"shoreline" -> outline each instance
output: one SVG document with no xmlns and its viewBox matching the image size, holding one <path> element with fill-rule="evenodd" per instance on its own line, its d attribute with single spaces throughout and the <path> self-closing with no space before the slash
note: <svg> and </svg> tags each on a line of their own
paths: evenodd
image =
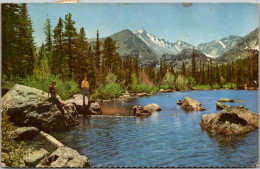
<svg viewBox="0 0 260 169">
<path fill-rule="evenodd" d="M 147 97 L 155 95 L 153 94 L 166 93 L 182 92 L 199 91 L 208 91 L 225 90 L 259 90 L 259 88 L 253 89 L 233 89 L 223 88 L 221 89 L 200 89 L 184 90 L 172 90 L 170 89 L 162 91 L 158 91 L 150 93 L 143 92 L 137 93 L 130 93 L 129 96 L 125 97 L 125 96 L 123 92 L 122 95 L 116 98 L 106 99 L 101 99 L 97 98 L 96 101 L 100 103 L 100 104 L 108 102 L 117 101 L 121 100 L 122 99 L 129 99 L 143 97 Z"/>
</svg>

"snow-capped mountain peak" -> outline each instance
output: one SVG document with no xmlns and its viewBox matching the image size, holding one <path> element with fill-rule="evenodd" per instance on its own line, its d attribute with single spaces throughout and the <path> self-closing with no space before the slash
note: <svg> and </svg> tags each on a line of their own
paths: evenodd
<svg viewBox="0 0 260 169">
<path fill-rule="evenodd" d="M 145 30 L 141 29 L 132 32 L 140 39 L 144 42 L 156 53 L 160 55 L 167 53 L 170 54 L 177 54 L 183 50 L 184 49 L 189 48 L 193 48 L 193 46 L 185 42 L 181 41 L 180 40 L 174 43 L 170 43 L 170 42 L 165 40 L 165 39 L 158 38 L 158 37 L 152 34 L 146 32 Z"/>
</svg>

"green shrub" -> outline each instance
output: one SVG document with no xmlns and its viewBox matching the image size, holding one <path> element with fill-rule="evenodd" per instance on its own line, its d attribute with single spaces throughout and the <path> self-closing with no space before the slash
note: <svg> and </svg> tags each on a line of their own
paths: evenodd
<svg viewBox="0 0 260 169">
<path fill-rule="evenodd" d="M 215 89 L 220 89 L 220 85 L 216 84 L 213 84 L 212 88 Z"/>
<path fill-rule="evenodd" d="M 193 87 L 195 88 L 193 89 L 200 90 L 210 90 L 211 89 L 210 85 L 197 85 Z"/>
<path fill-rule="evenodd" d="M 168 86 L 167 90 L 168 88 L 172 88 L 174 84 L 175 79 L 174 75 L 169 72 L 167 72 L 164 78 L 164 80 Z"/>
<path fill-rule="evenodd" d="M 223 88 L 232 89 L 237 89 L 237 85 L 234 83 L 228 83 L 226 84 L 225 85 L 224 83 Z"/>
<path fill-rule="evenodd" d="M 16 128 L 8 119 L 10 118 L 6 115 L 2 117 L 1 130 L 2 133 L 1 138 L 1 162 L 3 162 L 6 166 L 7 167 L 17 168 L 23 166 L 24 164 L 23 160 L 22 159 L 24 155 L 29 149 L 23 142 L 17 143 L 19 142 L 14 141 L 12 134 L 13 130 L 17 129 Z"/>
<path fill-rule="evenodd" d="M 176 90 L 187 90 L 188 89 L 187 82 L 186 78 L 184 76 L 180 75 L 179 74 L 176 80 L 175 85 Z"/>
<path fill-rule="evenodd" d="M 187 85 L 188 89 L 192 89 L 194 87 L 195 83 L 195 79 L 193 77 L 189 77 L 187 81 Z"/>
<path fill-rule="evenodd" d="M 22 84 L 27 86 L 32 87 L 48 92 L 48 89 L 52 82 L 55 81 L 58 95 L 64 100 L 65 100 L 77 93 L 81 92 L 80 91 L 79 85 L 74 81 L 72 80 L 68 80 L 64 81 L 59 78 L 54 76 L 50 76 L 47 78 L 38 79 L 33 76 L 27 76 L 24 80 L 23 78 Z"/>
<path fill-rule="evenodd" d="M 168 84 L 164 85 L 160 85 L 160 89 L 164 89 L 165 90 L 174 88 L 173 87 L 168 85 Z"/>
<path fill-rule="evenodd" d="M 117 83 L 110 83 L 105 86 L 101 86 L 97 89 L 96 90 L 93 95 L 92 97 L 95 98 L 105 99 L 116 98 L 120 96 L 121 96 L 121 95 L 123 91 L 123 90 L 119 84 Z"/>
<path fill-rule="evenodd" d="M 142 92 L 149 93 L 154 92 L 160 89 L 159 88 L 158 86 L 147 85 L 145 84 L 137 84 L 135 85 L 131 85 L 129 89 L 129 92 L 132 93 L 144 93 Z"/>
</svg>

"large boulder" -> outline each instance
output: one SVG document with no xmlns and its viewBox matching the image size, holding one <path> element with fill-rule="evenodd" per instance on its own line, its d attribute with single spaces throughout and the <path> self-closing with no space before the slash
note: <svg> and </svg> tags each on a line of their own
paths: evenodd
<svg viewBox="0 0 260 169">
<path fill-rule="evenodd" d="M 161 111 L 162 110 L 160 106 L 156 104 L 149 104 L 143 107 L 145 111 L 152 112 L 150 113 L 157 111 Z"/>
<path fill-rule="evenodd" d="M 226 108 L 231 107 L 230 105 L 227 105 L 221 102 L 216 102 L 216 107 L 218 110 L 222 110 Z"/>
<path fill-rule="evenodd" d="M 16 134 L 16 139 L 19 140 L 29 140 L 33 139 L 38 135 L 39 135 L 40 132 L 38 128 L 34 127 L 18 127 L 18 128 L 14 130 L 15 136 Z"/>
<path fill-rule="evenodd" d="M 213 114 L 203 115 L 200 124 L 202 129 L 203 129 L 215 134 L 220 134 L 229 136 L 233 136 L 246 133 L 247 132 L 252 131 L 259 127 L 259 115 L 250 111 L 246 108 L 242 106 L 238 106 L 234 107 L 230 107 L 226 108 L 220 112 L 215 114 Z"/>
<path fill-rule="evenodd" d="M 80 155 L 77 151 L 72 149 L 68 147 L 60 147 L 49 156 L 44 158 L 36 167 L 43 168 L 83 168 L 90 167 L 90 163 L 87 157 Z"/>
<path fill-rule="evenodd" d="M 2 97 L 1 102 L 1 107 L 2 115 L 6 115 L 10 116 L 9 120 L 13 122 L 18 126 L 33 126 L 39 128 L 40 130 L 51 131 L 63 130 L 68 129 L 78 124 L 78 114 L 74 105 L 72 104 L 64 104 L 61 100 L 57 100 L 57 102 L 54 102 L 49 99 L 47 93 L 37 89 L 21 85 L 16 84 Z"/>
<path fill-rule="evenodd" d="M 34 167 L 44 158 L 48 155 L 49 155 L 49 152 L 46 150 L 42 148 L 38 149 L 40 150 L 35 150 L 31 152 L 30 153 L 25 155 L 23 158 L 24 162 L 25 162 L 26 166 L 30 167 Z"/>
<path fill-rule="evenodd" d="M 133 115 L 136 116 L 147 116 L 151 115 L 151 113 L 156 111 L 160 111 L 162 110 L 159 105 L 155 104 L 148 104 L 148 105 L 141 107 L 143 106 L 137 106 L 137 105 L 133 107 Z"/>
<path fill-rule="evenodd" d="M 90 101 L 90 105 L 86 104 L 88 105 L 83 105 L 83 96 L 79 94 L 78 94 L 76 95 L 75 95 L 71 98 L 70 99 L 65 101 L 65 103 L 69 103 L 74 105 L 76 108 L 78 113 L 82 114 L 91 115 L 102 115 L 102 111 L 99 103 L 97 102 Z M 88 103 L 88 101 L 86 98 L 86 103 Z"/>
<path fill-rule="evenodd" d="M 199 111 L 206 110 L 206 108 L 202 106 L 200 102 L 189 97 L 185 97 L 183 102 L 181 106 L 182 108 L 182 109 L 190 111 Z"/>
<path fill-rule="evenodd" d="M 220 102 L 246 102 L 246 101 L 235 99 L 225 98 L 221 98 L 217 101 Z"/>
</svg>

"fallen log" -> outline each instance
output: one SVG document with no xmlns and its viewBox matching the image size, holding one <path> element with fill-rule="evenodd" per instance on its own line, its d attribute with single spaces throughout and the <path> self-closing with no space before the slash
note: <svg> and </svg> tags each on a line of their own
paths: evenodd
<svg viewBox="0 0 260 169">
<path fill-rule="evenodd" d="M 58 148 L 60 147 L 64 147 L 64 145 L 59 141 L 55 138 L 49 134 L 46 133 L 42 131 L 40 131 L 40 135 L 44 137 L 46 139 L 52 144 Z"/>
</svg>

